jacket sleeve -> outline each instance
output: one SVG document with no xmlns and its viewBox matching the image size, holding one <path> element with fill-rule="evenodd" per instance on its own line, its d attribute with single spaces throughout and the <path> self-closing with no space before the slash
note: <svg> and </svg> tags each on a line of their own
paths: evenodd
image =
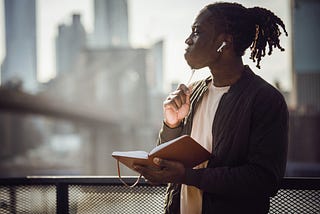
<svg viewBox="0 0 320 214">
<path fill-rule="evenodd" d="M 181 123 L 181 125 L 175 128 L 172 128 L 168 127 L 163 121 L 162 128 L 160 130 L 157 145 L 159 145 L 163 143 L 171 140 L 180 136 L 183 130 L 183 123 Z"/>
<path fill-rule="evenodd" d="M 258 94 L 253 105 L 253 110 L 251 118 L 251 122 L 247 156 L 246 160 L 243 164 L 235 166 L 226 166 L 213 168 L 197 169 L 187 169 L 185 184 L 195 186 L 207 192 L 228 197 L 243 197 L 266 196 L 274 195 L 278 189 L 279 182 L 284 175 L 286 162 L 288 137 L 288 112 L 286 104 L 281 94 L 277 91 L 269 88 Z"/>
<path fill-rule="evenodd" d="M 189 117 L 191 118 L 194 116 L 189 116 L 192 114 L 190 114 L 185 118 L 184 118 L 179 126 L 175 128 L 172 128 L 168 127 L 163 121 L 162 127 L 160 130 L 157 143 L 158 145 L 171 140 L 180 136 L 183 134 L 189 134 L 190 136 L 190 133 L 186 131 L 186 128 L 191 130 L 189 125 L 185 125 L 189 123 L 187 122 Z M 196 104 L 201 98 L 203 94 L 206 90 L 207 89 L 206 82 L 211 80 L 211 76 L 206 79 L 201 81 L 201 80 L 193 82 L 189 87 L 193 88 L 192 89 L 192 93 L 190 99 L 191 104 L 190 109 L 191 107 L 190 112 L 193 112 Z"/>
<path fill-rule="evenodd" d="M 180 184 L 169 183 L 167 187 L 165 198 L 165 202 L 164 206 L 165 210 L 165 213 L 172 213 L 173 209 L 175 213 L 180 213 Z M 169 127 L 163 122 L 161 130 L 160 129 L 157 145 L 161 144 L 170 140 L 178 137 L 181 136 L 181 135 L 183 128 L 182 124 L 176 128 L 171 128 Z"/>
</svg>

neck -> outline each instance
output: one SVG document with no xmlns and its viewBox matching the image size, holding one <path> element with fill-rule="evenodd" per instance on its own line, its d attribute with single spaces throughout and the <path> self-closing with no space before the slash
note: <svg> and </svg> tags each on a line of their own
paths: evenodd
<svg viewBox="0 0 320 214">
<path fill-rule="evenodd" d="M 209 67 L 209 68 L 213 77 L 213 84 L 218 87 L 229 86 L 235 83 L 241 76 L 244 70 L 244 66 L 241 58 L 239 58 L 230 61 L 229 59 L 227 63 L 218 63 L 220 64 L 215 66 Z"/>
</svg>

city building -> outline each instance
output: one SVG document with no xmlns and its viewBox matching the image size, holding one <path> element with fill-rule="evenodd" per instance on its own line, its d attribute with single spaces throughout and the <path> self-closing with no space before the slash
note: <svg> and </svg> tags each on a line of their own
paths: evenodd
<svg viewBox="0 0 320 214">
<path fill-rule="evenodd" d="M 60 75 L 66 73 L 71 72 L 73 66 L 76 60 L 82 49 L 86 48 L 86 33 L 84 28 L 81 22 L 81 16 L 78 14 L 73 14 L 72 21 L 71 25 L 62 24 L 58 26 L 58 34 L 56 38 L 56 75 Z"/>
<path fill-rule="evenodd" d="M 318 53 L 320 46 L 318 39 L 320 36 L 320 2 L 315 0 L 291 0 L 292 11 L 293 45 L 293 74 L 293 84 L 292 95 L 293 107 L 290 112 L 289 129 L 289 146 L 288 153 L 287 176 L 320 176 L 320 135 L 319 133 L 320 125 L 320 63 Z"/>
<path fill-rule="evenodd" d="M 123 47 L 129 46 L 129 41 L 128 37 L 129 33 L 128 26 L 128 9 L 127 0 L 94 0 L 94 32 L 92 40 L 92 46 L 94 47 L 103 48 L 113 46 L 125 46 Z"/>
<path fill-rule="evenodd" d="M 90 150 L 86 149 L 83 153 L 94 158 L 91 165 L 92 169 L 89 173 L 96 175 L 106 174 L 110 175 L 114 174 L 114 162 L 109 154 L 114 150 L 125 149 L 138 149 L 151 150 L 156 144 L 156 138 L 162 122 L 162 103 L 164 99 L 163 88 L 163 40 L 157 41 L 148 48 L 131 48 L 128 39 L 128 22 L 127 1 L 121 0 L 95 0 L 95 26 L 94 33 L 84 47 L 85 31 L 79 27 L 72 31 L 74 25 L 81 26 L 80 16 L 74 16 L 72 26 L 59 25 L 59 34 L 56 41 L 57 47 L 57 68 L 68 68 L 57 70 L 56 78 L 47 83 L 45 88 L 41 94 L 47 97 L 98 112 L 104 115 L 109 115 L 118 118 L 119 124 L 118 128 L 106 127 L 98 128 L 94 133 L 94 141 Z M 61 137 L 61 133 L 56 132 L 52 134 Z M 125 169 L 123 173 L 133 173 Z M 60 129 L 55 126 L 55 130 Z"/>
<path fill-rule="evenodd" d="M 37 81 L 37 74 L 36 33 L 36 1 L 34 0 L 25 1 L 15 0 L 4 0 L 5 14 L 5 48 L 6 54 L 1 67 L 1 84 L 10 87 L 15 87 L 15 85 L 21 85 L 22 89 L 29 92 L 34 93 L 36 92 L 38 86 Z"/>
<path fill-rule="evenodd" d="M 292 0 L 292 11 L 293 33 L 293 93 L 292 99 L 297 110 L 305 112 L 320 112 L 320 65 L 319 56 L 320 44 L 318 40 L 320 36 L 320 2 L 313 0 Z"/>
</svg>

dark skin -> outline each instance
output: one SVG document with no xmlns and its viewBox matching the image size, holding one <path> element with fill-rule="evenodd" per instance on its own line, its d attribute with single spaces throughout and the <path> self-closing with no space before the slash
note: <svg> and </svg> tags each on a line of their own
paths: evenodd
<svg viewBox="0 0 320 214">
<path fill-rule="evenodd" d="M 209 10 L 203 8 L 192 26 L 192 32 L 185 42 L 187 46 L 185 54 L 185 58 L 187 62 L 192 69 L 200 69 L 208 66 L 213 77 L 213 84 L 218 87 L 228 86 L 233 84 L 241 77 L 244 67 L 241 57 L 235 54 L 232 43 L 232 36 L 224 33 L 214 32 L 213 23 L 208 20 L 211 14 Z M 190 95 L 192 89 L 183 84 L 180 84 L 176 91 L 172 92 L 163 103 L 164 115 L 164 123 L 171 128 L 175 128 L 179 126 L 182 121 L 188 114 L 190 106 Z M 185 166 L 179 162 L 166 160 L 158 158 L 154 158 L 154 163 L 160 166 L 161 170 L 151 170 L 146 167 L 138 165 L 134 166 L 135 170 L 140 173 L 152 184 L 171 183 L 184 183 L 185 177 Z M 224 41 L 226 43 L 221 52 L 217 52 L 217 50 Z"/>
</svg>

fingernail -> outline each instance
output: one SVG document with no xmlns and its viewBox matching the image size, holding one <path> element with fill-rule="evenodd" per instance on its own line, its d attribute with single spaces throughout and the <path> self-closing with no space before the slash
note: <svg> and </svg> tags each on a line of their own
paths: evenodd
<svg viewBox="0 0 320 214">
<path fill-rule="evenodd" d="M 160 161 L 159 158 L 154 158 L 153 161 L 155 164 L 159 164 Z"/>
</svg>

